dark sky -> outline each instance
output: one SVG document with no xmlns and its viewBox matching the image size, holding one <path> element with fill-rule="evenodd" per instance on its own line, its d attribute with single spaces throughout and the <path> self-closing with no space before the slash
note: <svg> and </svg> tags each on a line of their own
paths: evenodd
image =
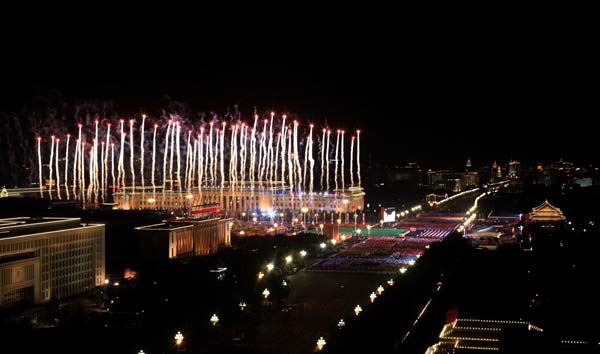
<svg viewBox="0 0 600 354">
<path fill-rule="evenodd" d="M 598 60 L 593 47 L 585 39 L 554 33 L 541 36 L 534 31 L 527 35 L 515 32 L 505 35 L 500 31 L 491 36 L 483 34 L 466 38 L 439 35 L 421 39 L 386 38 L 364 45 L 347 38 L 342 46 L 304 46 L 270 50 L 266 48 L 195 52 L 191 49 L 154 48 L 145 52 L 91 51 L 56 52 L 44 58 L 19 58 L 4 66 L 4 80 L 0 82 L 3 107 L 15 107 L 29 99 L 37 87 L 60 90 L 68 99 L 103 98 L 114 100 L 123 112 L 151 111 L 163 94 L 190 103 L 196 111 L 223 110 L 236 103 L 249 115 L 254 108 L 293 112 L 307 119 L 349 129 L 360 127 L 364 132 L 364 148 L 378 161 L 420 161 L 426 167 L 461 166 L 469 155 L 475 165 L 509 159 L 550 161 L 562 158 L 582 162 L 599 162 L 596 151 L 598 133 L 592 124 L 598 116 L 597 104 Z"/>
</svg>

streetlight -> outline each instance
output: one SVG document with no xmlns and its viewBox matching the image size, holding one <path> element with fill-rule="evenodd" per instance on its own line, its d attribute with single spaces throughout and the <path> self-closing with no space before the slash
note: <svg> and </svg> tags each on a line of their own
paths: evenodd
<svg viewBox="0 0 600 354">
<path fill-rule="evenodd" d="M 178 331 L 174 337 L 176 345 L 179 347 L 183 342 L 184 337 L 180 331 Z"/>
<path fill-rule="evenodd" d="M 215 314 L 213 314 L 210 319 L 210 322 L 214 325 L 212 326 L 216 326 L 216 325 L 219 321 L 219 319 L 217 315 Z"/>
<path fill-rule="evenodd" d="M 146 353 L 142 350 L 140 350 L 138 354 L 144 354 Z"/>
<path fill-rule="evenodd" d="M 378 289 L 377 287 L 377 292 L 380 296 L 384 290 L 383 286 L 382 285 L 379 285 Z"/>
<path fill-rule="evenodd" d="M 334 246 L 335 246 L 337 242 L 336 239 L 332 239 L 331 242 Z"/>
<path fill-rule="evenodd" d="M 301 257 L 305 257 L 307 254 L 308 253 L 304 250 L 301 250 L 300 253 Z"/>
<path fill-rule="evenodd" d="M 372 304 L 374 301 L 377 297 L 378 296 L 374 293 L 376 292 L 372 292 L 369 297 Z"/>
<path fill-rule="evenodd" d="M 357 317 L 359 315 L 362 310 L 363 309 L 359 306 L 361 305 L 357 305 L 354 309 L 354 311 Z"/>
<path fill-rule="evenodd" d="M 380 220 L 381 228 L 383 228 L 384 220 Z"/>
<path fill-rule="evenodd" d="M 325 249 L 326 247 L 326 245 L 323 241 L 320 245 L 321 250 L 322 249 Z"/>
<path fill-rule="evenodd" d="M 346 325 L 344 320 L 342 319 L 341 318 L 337 325 L 339 329 L 342 329 Z"/>
<path fill-rule="evenodd" d="M 409 266 L 414 266 L 415 262 L 415 260 L 409 260 L 408 263 Z"/>
<path fill-rule="evenodd" d="M 323 234 L 324 224 L 320 224 L 319 226 L 321 231 L 321 234 Z"/>
<path fill-rule="evenodd" d="M 267 270 L 270 271 L 274 269 L 274 265 L 273 263 L 269 263 L 268 265 L 267 263 Z"/>
<path fill-rule="evenodd" d="M 266 300 L 269 297 L 270 293 L 270 292 L 266 287 L 263 292 L 262 293 L 262 294 Z"/>
<path fill-rule="evenodd" d="M 287 284 L 286 280 L 283 280 L 282 282 L 282 286 L 286 287 L 287 285 Z"/>
<path fill-rule="evenodd" d="M 370 235 L 370 233 L 372 226 L 371 225 L 367 225 L 368 235 Z"/>
<path fill-rule="evenodd" d="M 407 269 L 406 267 L 401 267 L 399 270 L 401 274 L 402 274 L 406 273 Z"/>
<path fill-rule="evenodd" d="M 259 280 L 263 278 L 264 277 L 264 273 L 260 272 L 258 274 L 258 278 Z"/>
<path fill-rule="evenodd" d="M 243 312 L 246 307 L 247 306 L 245 302 L 243 301 L 242 300 L 239 304 L 240 309 L 241 309 Z"/>
<path fill-rule="evenodd" d="M 104 280 L 104 284 L 109 284 L 109 282 L 110 282 L 108 278 Z"/>
<path fill-rule="evenodd" d="M 360 236 L 360 235 L 362 231 L 361 229 L 357 229 L 356 231 L 359 236 Z"/>
<path fill-rule="evenodd" d="M 387 284 L 391 286 L 395 285 L 394 284 L 394 280 L 392 279 L 391 279 L 387 281 Z"/>
<path fill-rule="evenodd" d="M 287 264 L 291 263 L 293 258 L 291 257 L 293 256 L 289 255 L 285 257 L 285 260 Z"/>
<path fill-rule="evenodd" d="M 322 338 L 324 337 L 320 337 L 317 341 L 317 350 L 320 351 L 321 351 L 326 344 L 326 341 Z"/>
</svg>

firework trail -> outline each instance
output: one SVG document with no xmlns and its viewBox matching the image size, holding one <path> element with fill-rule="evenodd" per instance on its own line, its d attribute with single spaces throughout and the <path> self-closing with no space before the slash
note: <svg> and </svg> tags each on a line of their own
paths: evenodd
<svg viewBox="0 0 600 354">
<path fill-rule="evenodd" d="M 40 197 L 43 197 L 43 186 L 42 167 L 41 147 L 41 137 L 37 137 L 37 143 L 38 163 L 38 169 L 39 181 Z"/>
<path fill-rule="evenodd" d="M 354 146 L 355 136 L 352 136 L 351 141 L 350 160 L 350 182 L 352 186 L 354 185 L 353 170 L 353 162 Z"/>
<path fill-rule="evenodd" d="M 335 148 L 335 171 L 334 175 L 335 187 L 336 192 L 338 189 L 338 161 L 339 145 L 340 131 L 338 128 L 337 133 Z"/>
<path fill-rule="evenodd" d="M 140 174 L 142 189 L 142 193 L 146 192 L 145 191 L 144 170 L 144 160 L 145 156 L 144 151 L 144 142 L 145 124 L 146 116 L 144 113 L 142 116 L 142 121 L 140 135 Z"/>
<path fill-rule="evenodd" d="M 151 183 L 153 187 L 153 192 L 154 194 L 156 189 L 155 180 L 155 170 L 156 150 L 156 139 L 158 124 L 154 124 L 152 152 L 151 181 Z"/>
<path fill-rule="evenodd" d="M 357 163 L 357 171 L 358 183 L 359 187 L 362 185 L 361 182 L 360 160 L 360 130 L 357 130 L 357 157 L 356 155 Z"/>
<path fill-rule="evenodd" d="M 326 190 L 328 191 L 330 190 L 329 186 L 330 176 L 329 170 L 330 162 L 330 153 L 329 149 L 330 145 L 330 140 L 331 130 L 328 130 L 327 135 L 327 140 L 326 144 L 327 148 L 326 157 Z"/>
<path fill-rule="evenodd" d="M 54 153 L 55 137 L 53 134 L 51 137 L 51 147 L 50 151 L 51 151 L 50 155 L 49 166 L 49 172 L 50 176 L 49 178 L 50 182 L 49 189 L 49 195 L 52 200 L 52 196 L 53 176 L 53 161 Z"/>
<path fill-rule="evenodd" d="M 343 129 L 341 132 L 341 179 L 342 179 L 341 183 L 342 191 L 344 191 L 345 187 L 345 175 L 344 156 L 344 135 L 345 131 Z"/>
<path fill-rule="evenodd" d="M 68 180 L 68 175 L 69 155 L 70 134 L 67 134 L 67 140 L 65 150 L 65 167 L 64 171 L 65 179 L 65 190 L 67 195 L 67 199 L 70 199 L 69 189 Z"/>
<path fill-rule="evenodd" d="M 321 167 L 320 182 L 321 192 L 323 189 L 324 168 L 325 154 L 325 145 L 326 133 L 327 129 L 323 128 L 322 131 L 323 133 L 321 143 Z"/>
</svg>

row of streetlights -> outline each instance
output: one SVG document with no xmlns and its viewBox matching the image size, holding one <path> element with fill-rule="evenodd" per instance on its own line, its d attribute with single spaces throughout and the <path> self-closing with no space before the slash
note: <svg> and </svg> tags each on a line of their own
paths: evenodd
<svg viewBox="0 0 600 354">
<path fill-rule="evenodd" d="M 370 302 L 373 303 L 377 299 L 378 295 L 381 296 L 385 289 L 382 285 L 379 285 L 376 290 L 372 292 L 369 296 Z M 326 344 L 326 341 L 321 336 L 317 341 L 317 350 L 321 351 Z M 359 316 L 363 310 L 359 303 L 353 310 L 356 316 Z M 347 325 L 342 317 L 339 321 L 337 325 L 338 329 L 342 329 Z M 394 281 L 392 277 L 386 282 L 390 287 L 394 285 Z M 406 266 L 399 269 L 400 274 L 405 274 L 407 270 Z M 411 266 L 415 264 L 415 260 L 411 260 L 408 264 Z"/>
</svg>

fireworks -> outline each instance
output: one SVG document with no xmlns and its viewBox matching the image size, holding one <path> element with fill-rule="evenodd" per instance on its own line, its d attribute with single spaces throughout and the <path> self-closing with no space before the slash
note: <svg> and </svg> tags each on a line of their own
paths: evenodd
<svg viewBox="0 0 600 354">
<path fill-rule="evenodd" d="M 203 188 L 245 188 L 254 189 L 287 188 L 292 195 L 311 194 L 318 192 L 330 192 L 330 181 L 334 182 L 335 191 L 361 185 L 360 162 L 360 131 L 351 137 L 349 170 L 345 163 L 345 130 L 337 129 L 335 148 L 332 152 L 331 129 L 322 128 L 322 135 L 314 134 L 315 124 L 304 125 L 297 120 L 289 121 L 286 115 L 279 116 L 272 111 L 260 127 L 258 114 L 254 115 L 253 127 L 239 119 L 231 122 L 218 121 L 216 117 L 206 125 L 202 124 L 189 126 L 180 116 L 171 116 L 168 122 L 162 124 L 143 114 L 139 126 L 134 118 L 129 120 L 129 131 L 125 132 L 125 120 L 119 120 L 119 128 L 111 131 L 111 122 L 95 120 L 94 125 L 87 128 L 79 124 L 74 148 L 70 149 L 70 135 L 66 135 L 64 158 L 60 155 L 60 137 L 53 136 L 49 139 L 37 137 L 38 180 L 41 197 L 46 191 L 49 197 L 62 198 L 61 189 L 65 189 L 67 199 L 75 198 L 87 203 L 97 204 L 109 200 L 111 192 L 125 191 L 146 193 L 146 176 L 150 175 L 150 183 L 153 195 L 162 184 L 162 192 L 166 190 L 191 193 L 196 189 L 201 192 Z M 145 147 L 145 126 L 147 119 L 153 126 L 151 147 Z M 315 188 L 315 160 L 320 158 L 320 190 Z M 43 165 L 44 151 L 48 151 L 47 141 L 50 141 L 48 164 Z M 151 150 L 151 166 L 145 166 L 146 153 Z M 320 145 L 321 152 L 314 153 L 315 138 Z M 44 190 L 44 176 L 48 177 L 48 190 Z M 157 159 L 162 157 L 162 169 L 156 166 Z M 346 185 L 346 172 L 350 173 L 350 185 Z M 332 177 L 330 173 L 330 163 L 335 163 Z M 120 139 L 120 144 L 115 144 L 112 135 Z M 181 136 L 182 129 L 187 129 L 187 136 Z M 129 161 L 128 172 L 125 166 L 127 156 Z M 136 130 L 140 139 L 135 139 Z M 64 172 L 61 182 L 61 167 Z M 358 184 L 354 185 L 356 175 Z"/>
</svg>

